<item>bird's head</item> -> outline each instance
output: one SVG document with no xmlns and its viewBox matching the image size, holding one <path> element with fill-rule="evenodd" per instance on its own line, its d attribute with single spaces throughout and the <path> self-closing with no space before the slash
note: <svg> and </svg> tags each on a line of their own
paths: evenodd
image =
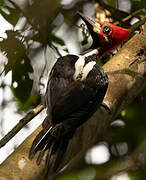
<svg viewBox="0 0 146 180">
<path fill-rule="evenodd" d="M 92 44 L 91 48 L 100 48 L 100 49 L 102 53 L 106 53 L 110 52 L 110 51 L 115 49 L 125 40 L 127 40 L 130 34 L 130 30 L 128 29 L 123 28 L 115 25 L 111 23 L 102 22 L 98 22 L 93 20 L 79 12 L 78 13 L 78 14 L 86 24 L 89 31 L 91 35 L 93 40 L 93 44 Z"/>
</svg>

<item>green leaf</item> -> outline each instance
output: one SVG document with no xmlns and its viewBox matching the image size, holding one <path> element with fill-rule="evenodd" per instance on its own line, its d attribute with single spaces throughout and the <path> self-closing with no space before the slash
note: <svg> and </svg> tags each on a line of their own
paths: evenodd
<svg viewBox="0 0 146 180">
<path fill-rule="evenodd" d="M 141 0 L 132 0 L 132 2 L 141 2 Z"/>
<path fill-rule="evenodd" d="M 43 43 L 43 40 L 39 33 L 38 33 L 36 34 L 32 37 L 33 42 L 34 41 L 38 41 L 37 42 Z"/>
<path fill-rule="evenodd" d="M 7 38 L 0 42 L 0 47 L 1 51 L 5 54 L 8 60 L 8 62 L 6 66 L 5 67 L 5 71 L 6 75 L 11 69 L 12 73 L 12 83 L 11 88 L 14 95 L 17 98 L 22 102 L 25 102 L 28 98 L 30 95 L 32 88 L 33 82 L 30 78 L 28 74 L 33 72 L 32 66 L 31 66 L 29 58 L 27 56 L 26 48 L 23 43 L 19 38 L 20 38 L 20 34 L 16 31 L 8 30 L 10 31 L 6 31 L 7 35 Z M 13 83 L 18 86 L 13 86 L 14 84 Z"/>
<path fill-rule="evenodd" d="M 32 88 L 33 82 L 34 81 L 30 79 L 28 75 L 27 77 L 25 74 L 25 80 L 21 80 L 21 77 L 20 79 L 18 82 L 18 86 L 15 88 L 14 89 L 13 84 L 11 85 L 11 89 L 14 95 L 21 103 L 25 103 L 28 99 L 30 95 Z M 18 81 L 14 81 L 13 83 L 16 82 Z M 13 80 L 15 79 L 14 77 Z M 20 76 L 22 77 L 24 76 Z"/>
<path fill-rule="evenodd" d="M 19 112 L 26 111 L 28 110 L 38 102 L 40 98 L 38 95 L 34 94 L 30 94 L 30 95 L 26 101 L 24 102 L 21 101 L 17 98 L 16 98 L 18 109 Z"/>
<path fill-rule="evenodd" d="M 3 6 L 4 4 L 4 0 L 0 0 L 0 6 Z"/>
<path fill-rule="evenodd" d="M 145 180 L 146 175 L 146 171 L 144 167 L 141 166 L 141 168 L 137 168 L 137 170 L 136 171 L 132 171 L 128 173 L 130 180 Z"/>
<path fill-rule="evenodd" d="M 142 0 L 143 8 L 146 8 L 146 0 Z"/>
<path fill-rule="evenodd" d="M 144 8 L 144 5 L 146 5 L 145 3 L 145 1 L 141 1 L 141 0 L 132 0 L 132 11 L 135 11 Z M 145 6 L 146 7 L 146 6 Z"/>
<path fill-rule="evenodd" d="M 17 37 L 21 36 L 20 35 L 17 31 L 8 30 L 7 32 L 6 30 L 7 38 L 8 39 L 4 39 L 4 40 L 0 42 L 0 48 L 4 55 L 8 58 L 8 62 L 5 68 L 5 72 L 6 74 L 11 70 L 17 69 L 17 64 L 19 67 L 19 65 L 25 56 L 26 54 L 26 48 L 21 40 L 20 41 Z"/>
<path fill-rule="evenodd" d="M 31 66 L 30 61 L 27 56 L 23 59 L 24 63 L 19 63 L 21 64 L 17 65 L 17 68 L 13 69 L 12 72 L 12 83 L 11 88 L 15 97 L 19 99 L 23 103 L 27 101 L 31 93 L 33 82 L 34 81 L 29 78 L 29 73 L 32 72 L 33 72 L 33 70 Z M 14 83 L 18 84 L 17 85 L 15 88 Z"/>
<path fill-rule="evenodd" d="M 59 37 L 51 33 L 50 33 L 48 38 L 49 40 L 49 42 L 54 42 L 61 45 L 61 46 L 65 45 L 64 41 Z M 33 36 L 32 40 L 42 43 L 44 43 L 43 40 L 39 34 L 37 32 L 37 34 Z"/>
<path fill-rule="evenodd" d="M 19 19 L 20 15 L 18 10 L 14 8 L 11 8 L 7 6 L 4 7 L 9 11 L 9 14 L 8 14 L 4 11 L 1 9 L 0 10 L 1 15 L 11 24 L 14 26 L 15 26 Z"/>
<path fill-rule="evenodd" d="M 115 0 L 107 0 L 108 5 L 113 6 L 111 7 L 116 7 Z"/>
<path fill-rule="evenodd" d="M 56 179 L 59 180 L 82 180 L 77 174 L 71 173 L 66 175 L 61 176 L 58 178 Z"/>
<path fill-rule="evenodd" d="M 64 45 L 65 45 L 64 41 L 59 37 L 51 33 L 50 34 L 49 39 L 54 42 L 63 46 Z"/>
</svg>

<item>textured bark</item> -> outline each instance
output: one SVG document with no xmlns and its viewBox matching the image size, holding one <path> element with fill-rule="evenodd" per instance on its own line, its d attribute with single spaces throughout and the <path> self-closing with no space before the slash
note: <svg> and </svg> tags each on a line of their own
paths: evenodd
<svg viewBox="0 0 146 180">
<path fill-rule="evenodd" d="M 108 134 L 107 131 L 110 126 L 111 121 L 126 107 L 131 103 L 134 99 L 143 89 L 146 84 L 146 24 L 142 33 L 137 34 L 127 42 L 115 56 L 109 61 L 104 65 L 104 70 L 108 73 L 109 79 L 109 85 L 108 90 L 104 99 L 104 103 L 108 105 L 111 110 L 111 115 L 105 109 L 101 108 L 83 125 L 77 130 L 75 135 L 69 144 L 65 158 L 60 166 L 61 169 L 67 162 L 71 162 L 68 168 L 77 167 L 79 166 L 80 159 L 82 158 L 85 151 L 90 147 L 96 143 L 102 138 L 103 139 Z M 28 152 L 35 135 L 40 131 L 40 127 L 30 136 L 16 149 L 14 153 L 7 158 L 0 168 L 0 180 L 15 180 L 19 179 L 26 180 L 41 180 L 43 172 L 44 161 L 41 166 L 37 167 L 35 163 L 35 158 L 32 162 L 28 160 Z M 129 66 L 131 62 L 135 61 L 136 60 L 138 61 L 131 66 Z"/>
</svg>

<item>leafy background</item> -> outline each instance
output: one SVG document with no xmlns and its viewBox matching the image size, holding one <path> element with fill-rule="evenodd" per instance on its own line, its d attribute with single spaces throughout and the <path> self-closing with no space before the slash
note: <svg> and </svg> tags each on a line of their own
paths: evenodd
<svg viewBox="0 0 146 180">
<path fill-rule="evenodd" d="M 71 0 L 54 0 L 53 2 L 46 0 L 42 1 L 38 0 L 24 0 L 20 2 L 12 0 L 0 0 L 0 15 L 11 25 L 11 29 L 5 31 L 4 36 L 0 34 L 0 95 L 0 118 L 1 122 L 0 126 L 1 137 L 8 131 L 4 131 L 4 124 L 9 124 L 27 113 L 27 111 L 31 109 L 41 102 L 44 93 L 49 71 L 54 63 L 58 56 L 68 53 L 78 54 L 88 48 L 91 43 L 91 38 L 86 39 L 81 32 L 82 30 L 79 26 L 81 22 L 76 15 L 76 11 L 82 11 L 86 14 L 92 17 L 97 16 L 95 17 L 102 21 L 109 21 L 125 27 L 130 27 L 133 21 L 141 20 L 145 16 L 146 0 L 107 0 L 103 1 Z M 146 89 L 135 100 L 135 101 L 120 114 L 111 125 L 112 133 L 104 135 L 106 136 L 101 143 L 100 143 L 87 153 L 80 169 L 68 173 L 57 178 L 59 180 L 69 179 L 73 180 L 100 179 L 117 179 L 121 177 L 124 180 L 146 180 L 145 159 L 145 148 L 142 152 L 140 147 L 145 147 L 146 135 L 146 112 Z M 125 158 L 133 159 L 138 154 L 143 163 L 139 165 L 135 160 L 131 168 L 122 164 Z M 13 109 L 14 116 L 12 117 L 5 116 L 5 113 L 9 111 L 9 108 Z M 10 151 L 18 145 L 17 139 L 15 139 L 16 142 L 10 145 Z M 101 148 L 103 159 L 99 161 L 100 153 L 96 149 Z M 101 64 L 109 59 L 107 56 L 103 61 L 99 60 L 100 65 Z M 130 19 L 126 21 L 122 20 L 129 15 L 131 15 Z M 29 130 L 31 125 L 26 125 L 24 128 Z M 82 46 L 83 42 L 88 42 L 86 45 Z M 44 114 L 39 118 L 43 119 Z M 131 161 L 128 162 L 130 165 Z M 34 121 L 32 122 L 38 124 Z M 135 12 L 136 14 L 132 15 Z"/>
</svg>

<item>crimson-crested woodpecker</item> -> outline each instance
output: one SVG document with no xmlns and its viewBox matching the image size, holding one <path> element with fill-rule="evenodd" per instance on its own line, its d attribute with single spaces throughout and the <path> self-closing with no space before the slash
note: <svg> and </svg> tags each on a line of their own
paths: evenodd
<svg viewBox="0 0 146 180">
<path fill-rule="evenodd" d="M 86 24 L 91 35 L 93 40 L 92 47 L 91 45 L 90 49 L 94 49 L 98 48 L 99 52 L 99 57 L 107 54 L 113 50 L 115 50 L 121 43 L 129 38 L 130 34 L 130 29 L 123 28 L 115 25 L 111 23 L 101 22 L 99 22 L 95 21 L 79 12 L 78 13 L 79 15 Z"/>
<path fill-rule="evenodd" d="M 58 58 L 56 62 L 51 71 L 48 82 L 45 97 L 45 102 L 47 110 L 47 116 L 43 123 L 43 128 L 41 132 L 37 135 L 33 142 L 30 150 L 29 157 L 31 160 L 38 150 L 40 152 L 37 159 L 37 164 L 40 164 L 46 150 L 48 151 L 46 158 L 45 177 L 48 177 L 49 173 L 55 172 L 59 167 L 60 163 L 62 160 L 66 151 L 69 141 L 73 136 L 77 128 L 90 118 L 93 114 L 101 105 L 107 89 L 108 85 L 108 78 L 106 74 L 102 68 L 96 64 L 97 58 L 110 51 L 116 48 L 123 40 L 127 39 L 130 33 L 129 30 L 116 26 L 110 23 L 106 23 L 96 22 L 92 20 L 80 13 L 78 13 L 85 22 L 88 28 L 93 39 L 93 43 L 89 51 L 81 55 L 67 55 L 63 57 Z"/>
</svg>

